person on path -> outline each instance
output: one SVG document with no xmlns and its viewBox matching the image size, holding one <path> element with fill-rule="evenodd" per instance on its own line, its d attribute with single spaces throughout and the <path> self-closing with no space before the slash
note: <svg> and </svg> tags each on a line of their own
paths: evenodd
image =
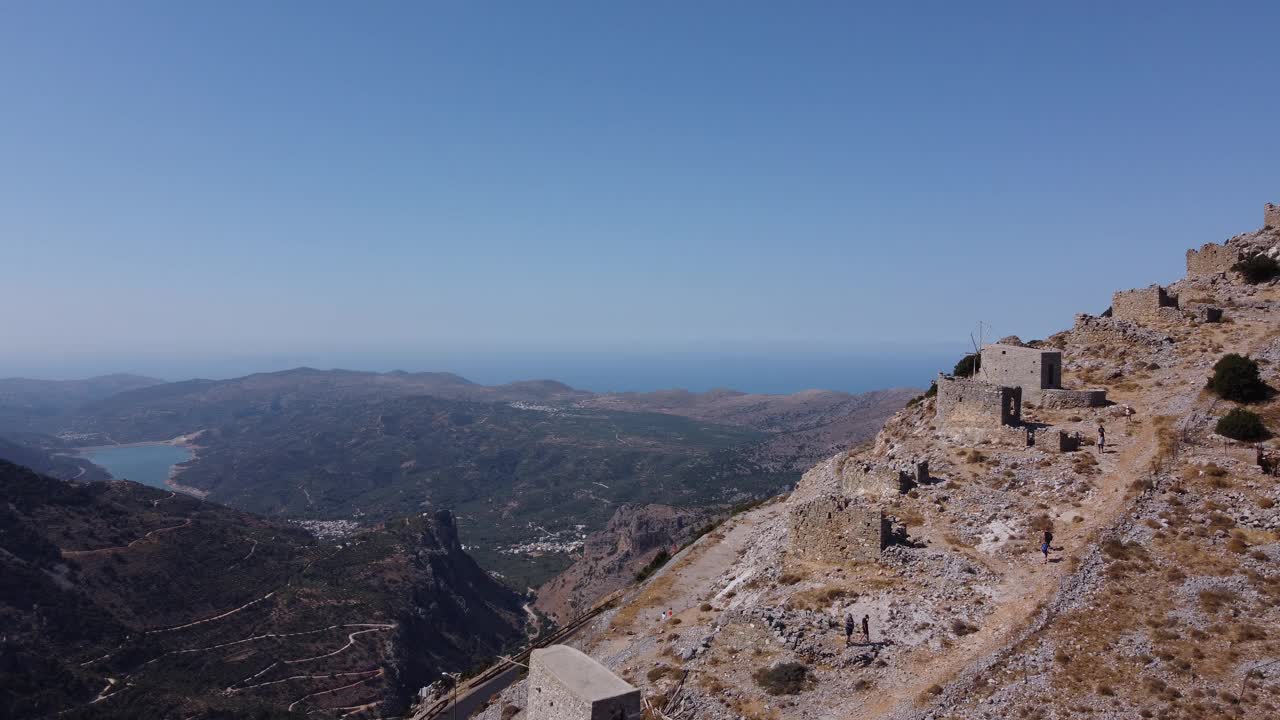
<svg viewBox="0 0 1280 720">
<path fill-rule="evenodd" d="M 1049 555 L 1050 547 L 1049 538 L 1051 534 L 1046 531 L 1045 538 L 1042 542 L 1040 549 L 1044 557 L 1044 562 L 1046 565 L 1049 561 Z"/>
<path fill-rule="evenodd" d="M 1105 430 L 1102 424 L 1100 422 L 1097 429 L 1098 431 L 1098 445 L 1100 454 L 1105 452 Z"/>
<path fill-rule="evenodd" d="M 846 648 L 852 644 L 852 637 L 855 627 L 855 620 L 851 613 L 846 613 L 844 625 L 846 641 Z"/>
<path fill-rule="evenodd" d="M 864 643 L 870 643 L 869 630 L 869 615 L 864 615 L 861 621 L 861 628 Z"/>
</svg>

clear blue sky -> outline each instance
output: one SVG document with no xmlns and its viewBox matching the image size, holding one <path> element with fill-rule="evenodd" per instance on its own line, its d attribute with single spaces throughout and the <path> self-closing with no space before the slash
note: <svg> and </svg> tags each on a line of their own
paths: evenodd
<svg viewBox="0 0 1280 720">
<path fill-rule="evenodd" d="M 0 11 L 0 309 L 0 374 L 59 376 L 166 366 L 168 375 L 209 374 L 218 362 L 344 364 L 376 368 L 476 353 L 733 351 L 735 347 L 799 353 L 945 345 L 962 349 L 978 319 L 1030 339 L 1067 327 L 1075 312 L 1105 309 L 1111 290 L 1176 279 L 1185 248 L 1259 226 L 1264 200 L 1280 201 L 1280 3 L 935 3 L 859 9 L 853 3 L 263 2 L 6 3 Z"/>
</svg>

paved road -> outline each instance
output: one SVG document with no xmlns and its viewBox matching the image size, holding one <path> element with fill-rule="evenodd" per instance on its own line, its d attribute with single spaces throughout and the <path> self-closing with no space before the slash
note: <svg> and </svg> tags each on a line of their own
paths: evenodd
<svg viewBox="0 0 1280 720">
<path fill-rule="evenodd" d="M 505 689 L 519 679 L 522 668 L 513 665 L 510 669 L 500 674 L 481 686 L 476 688 L 465 697 L 460 698 L 456 710 L 458 719 L 469 718 L 483 708 L 487 700 L 497 693 Z M 453 720 L 454 708 L 450 708 L 438 717 L 442 720 Z"/>
</svg>

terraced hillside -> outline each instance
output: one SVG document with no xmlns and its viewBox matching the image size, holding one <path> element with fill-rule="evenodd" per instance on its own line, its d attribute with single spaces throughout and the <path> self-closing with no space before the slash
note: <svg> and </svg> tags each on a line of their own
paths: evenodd
<svg viewBox="0 0 1280 720">
<path fill-rule="evenodd" d="M 523 638 L 523 600 L 482 571 L 461 549 L 451 514 L 418 516 L 365 530 L 338 543 L 318 541 L 301 529 L 184 496 L 122 481 L 78 484 L 55 480 L 0 460 L 0 633 L 5 639 L 5 662 L 0 667 L 0 716 L 22 718 L 62 713 L 67 717 L 341 717 L 360 713 L 395 714 L 418 688 L 435 680 L 441 671 L 465 669 Z"/>
</svg>

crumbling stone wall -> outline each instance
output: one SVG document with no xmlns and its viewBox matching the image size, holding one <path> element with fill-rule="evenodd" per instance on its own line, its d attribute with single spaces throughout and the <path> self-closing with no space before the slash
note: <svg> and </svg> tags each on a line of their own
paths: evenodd
<svg viewBox="0 0 1280 720">
<path fill-rule="evenodd" d="M 1112 318 L 1142 323 L 1158 320 L 1182 319 L 1177 311 L 1178 301 L 1177 295 L 1171 295 L 1160 285 L 1153 285 L 1149 287 L 1131 290 L 1118 291 L 1113 294 L 1112 311 Z"/>
<path fill-rule="evenodd" d="M 1186 267 L 1188 276 L 1205 275 L 1210 275 L 1228 272 L 1234 264 L 1241 259 L 1239 250 L 1229 246 L 1212 243 L 1207 243 L 1198 250 L 1190 249 L 1186 251 Z"/>
<path fill-rule="evenodd" d="M 562 645 L 554 645 L 544 649 L 536 649 L 532 652 L 529 664 L 528 695 L 525 714 L 526 720 L 641 720 L 641 701 L 639 689 L 625 682 L 599 663 L 576 649 Z"/>
<path fill-rule="evenodd" d="M 848 497 L 867 496 L 893 496 L 906 493 L 916 486 L 924 484 L 928 481 L 928 461 L 898 463 L 870 461 L 848 462 L 843 465 L 840 471 L 840 485 L 842 494 Z"/>
<path fill-rule="evenodd" d="M 1155 349 L 1174 343 L 1171 337 L 1139 326 L 1131 322 L 1104 317 L 1099 317 L 1086 314 L 1078 314 L 1071 335 L 1072 342 L 1084 346 L 1128 345 L 1141 346 Z"/>
<path fill-rule="evenodd" d="M 1223 310 L 1217 307 L 1205 305 L 1200 305 L 1195 308 L 1194 317 L 1201 322 L 1206 323 L 1218 323 L 1222 321 L 1223 315 Z"/>
<path fill-rule="evenodd" d="M 981 349 L 981 364 L 978 379 L 996 385 L 1021 388 L 1023 401 L 1037 401 L 1043 389 L 1061 388 L 1062 353 L 1021 346 L 1000 344 L 988 344 Z"/>
<path fill-rule="evenodd" d="M 1100 407 L 1105 406 L 1107 401 L 1105 390 L 1048 389 L 1042 392 L 1039 399 L 1039 407 L 1047 409 L 1062 409 Z"/>
<path fill-rule="evenodd" d="M 880 508 L 859 505 L 849 498 L 832 495 L 823 495 L 793 506 L 788 519 L 790 551 L 798 556 L 822 562 L 837 563 L 851 560 L 866 562 L 877 561 L 890 536 L 890 525 Z"/>
<path fill-rule="evenodd" d="M 1267 202 L 1264 206 L 1264 227 L 1276 228 L 1280 228 L 1280 206 Z"/>
<path fill-rule="evenodd" d="M 1081 443 L 1081 439 L 1079 434 L 1065 431 L 1057 431 L 1058 441 L 1058 452 L 1074 452 L 1080 449 Z"/>
<path fill-rule="evenodd" d="M 937 380 L 936 418 L 941 422 L 959 425 L 978 425 L 985 426 L 1016 425 L 1021 422 L 1021 412 L 1022 392 L 1020 388 L 996 385 L 978 380 L 961 379 L 941 374 Z"/>
</svg>

